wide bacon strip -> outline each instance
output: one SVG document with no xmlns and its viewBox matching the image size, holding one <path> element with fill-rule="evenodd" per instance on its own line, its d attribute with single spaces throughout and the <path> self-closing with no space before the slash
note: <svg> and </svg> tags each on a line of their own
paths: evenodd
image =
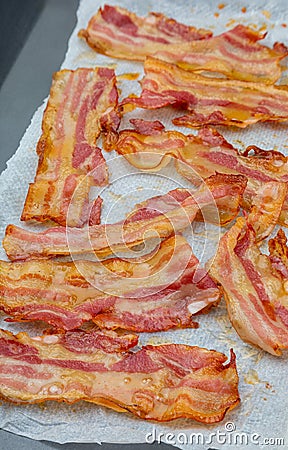
<svg viewBox="0 0 288 450">
<path fill-rule="evenodd" d="M 239 403 L 238 382 L 235 355 L 231 349 L 230 363 L 225 355 L 214 350 L 178 344 L 169 344 L 156 346 L 148 345 L 133 353 L 108 353 L 101 349 L 83 351 L 81 341 L 79 351 L 76 344 L 68 348 L 63 335 L 55 335 L 32 338 L 24 333 L 14 335 L 7 331 L 0 330 L 0 394 L 3 399 L 17 403 L 38 403 L 50 400 L 72 403 L 82 400 L 113 409 L 119 412 L 129 412 L 143 419 L 158 421 L 167 421 L 184 417 L 208 424 L 221 421 L 227 412 Z"/>
<path fill-rule="evenodd" d="M 221 210 L 219 211 L 220 223 L 224 224 L 234 219 L 239 210 L 239 206 L 246 184 L 246 178 L 240 175 L 226 175 L 216 174 L 204 183 L 194 192 L 182 201 L 178 202 L 176 207 L 166 212 L 157 213 L 149 211 L 140 218 L 136 215 L 126 221 L 113 224 L 102 224 L 80 229 L 59 227 L 51 228 L 39 233 L 32 232 L 13 225 L 8 225 L 3 245 L 10 260 L 23 260 L 31 258 L 50 257 L 61 255 L 79 254 L 95 252 L 97 256 L 104 257 L 118 251 L 126 251 L 139 244 L 153 239 L 156 235 L 160 238 L 166 238 L 187 228 L 201 210 L 211 209 L 216 210 L 216 204 L 224 204 L 223 219 Z M 215 222 L 215 213 L 211 219 Z"/>
<path fill-rule="evenodd" d="M 176 64 L 187 70 L 208 71 L 221 73 L 230 78 L 271 84 L 277 81 L 281 75 L 280 61 L 288 54 L 287 49 L 283 44 L 275 43 L 272 49 L 257 43 L 266 36 L 241 24 L 219 36 L 211 37 L 212 33 L 206 30 L 198 30 L 167 18 L 161 14 L 151 13 L 145 18 L 139 17 L 123 8 L 105 5 L 90 20 L 86 29 L 80 30 L 79 34 L 94 50 L 109 56 L 123 59 L 144 61 L 147 56 L 152 56 L 162 60 Z"/>
<path fill-rule="evenodd" d="M 113 149 L 126 158 L 133 166 L 146 171 L 159 171 L 169 163 L 172 157 L 178 172 L 198 186 L 200 178 L 206 178 L 216 173 L 239 174 L 246 176 L 248 181 L 244 194 L 244 206 L 249 211 L 254 204 L 260 213 L 257 222 L 258 226 L 257 235 L 260 240 L 269 235 L 277 221 L 281 224 L 288 226 L 288 197 L 287 193 L 288 179 L 288 165 L 287 158 L 279 152 L 262 150 L 254 146 L 247 147 L 246 151 L 241 153 L 224 139 L 225 138 L 214 129 L 207 127 L 202 128 L 197 135 L 185 135 L 176 131 L 165 131 L 164 126 L 158 122 L 151 122 L 138 119 L 132 119 L 135 130 L 129 129 L 120 131 L 118 134 L 108 133 L 104 145 L 105 150 L 109 151 Z M 263 226 L 259 225 L 264 221 Z"/>
<path fill-rule="evenodd" d="M 147 58 L 144 65 L 145 75 L 141 82 L 142 91 L 139 98 L 126 98 L 121 104 L 131 104 L 142 108 L 155 109 L 170 105 L 188 110 L 190 114 L 174 119 L 173 123 L 177 125 L 195 128 L 208 124 L 217 125 L 233 125 L 244 128 L 257 122 L 270 121 L 276 121 L 280 122 L 288 120 L 288 93 L 287 86 L 270 86 L 263 83 L 251 83 L 238 80 L 229 80 L 217 78 L 207 77 L 187 71 L 172 64 L 152 58 Z"/>
<path fill-rule="evenodd" d="M 123 353 L 135 347 L 138 343 L 138 336 L 133 334 L 117 334 L 116 332 L 108 330 L 99 330 L 95 327 L 88 332 L 80 330 L 73 331 L 66 331 L 68 332 L 59 334 L 55 340 L 55 333 L 48 334 L 40 338 L 36 338 L 36 340 L 40 340 L 45 343 L 53 343 L 58 342 L 64 348 L 76 354 L 92 354 L 96 351 L 100 350 L 106 353 Z"/>
<path fill-rule="evenodd" d="M 273 265 L 269 257 L 261 252 L 256 242 L 254 230 L 245 218 L 239 218 L 234 226 L 221 238 L 216 255 L 213 260 L 210 270 L 211 276 L 223 286 L 229 317 L 236 331 L 243 340 L 257 346 L 274 355 L 281 355 L 281 349 L 288 349 L 288 302 L 287 277 L 280 273 Z"/>
<path fill-rule="evenodd" d="M 100 219 L 101 200 L 96 201 L 96 204 L 89 204 L 89 192 L 92 185 L 105 185 L 108 181 L 108 173 L 105 161 L 101 152 L 96 143 L 101 131 L 115 131 L 119 123 L 119 117 L 116 111 L 118 96 L 114 71 L 106 68 L 100 68 L 90 69 L 82 68 L 74 71 L 70 70 L 62 70 L 54 74 L 48 102 L 42 121 L 42 134 L 37 146 L 37 151 L 39 159 L 35 181 L 30 185 L 21 218 L 23 221 L 34 220 L 42 222 L 47 220 L 51 220 L 59 224 L 79 227 L 88 222 L 91 216 L 91 223 L 99 223 Z"/>
<path fill-rule="evenodd" d="M 213 195 L 215 202 L 206 202 L 206 204 L 199 202 L 199 210 L 195 216 L 194 220 L 198 220 L 219 225 L 225 225 L 231 222 L 237 215 L 239 211 L 239 206 L 242 205 L 243 197 L 247 183 L 246 177 L 239 175 L 226 175 L 217 173 L 213 176 L 209 177 L 202 183 Z M 188 189 L 181 188 L 177 188 L 170 191 L 166 194 L 153 197 L 146 200 L 137 205 L 133 211 L 127 217 L 126 222 L 136 221 L 144 218 L 148 216 L 153 217 L 168 213 L 176 208 L 180 204 L 188 202 L 192 195 L 196 193 Z M 230 183 L 230 189 L 226 186 Z"/>
<path fill-rule="evenodd" d="M 119 328 L 133 330 L 139 332 L 148 332 L 164 330 L 174 327 L 196 327 L 197 323 L 193 322 L 193 315 L 203 310 L 207 311 L 211 306 L 219 301 L 220 292 L 217 286 L 199 265 L 198 261 L 186 240 L 180 236 L 174 236 L 163 242 L 157 251 L 140 259 L 125 260 L 117 258 L 107 260 L 102 263 L 82 260 L 75 262 L 57 262 L 46 260 L 8 263 L 10 262 L 0 261 L 0 309 L 12 316 L 12 321 L 42 320 L 58 328 L 67 330 L 79 327 L 85 322 L 91 319 L 102 328 Z"/>
</svg>

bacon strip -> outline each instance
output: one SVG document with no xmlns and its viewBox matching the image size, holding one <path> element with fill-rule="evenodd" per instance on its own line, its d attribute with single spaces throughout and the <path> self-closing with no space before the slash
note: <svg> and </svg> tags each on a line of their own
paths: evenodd
<svg viewBox="0 0 288 450">
<path fill-rule="evenodd" d="M 239 218 L 234 226 L 222 237 L 210 270 L 211 276 L 223 286 L 229 317 L 236 331 L 243 340 L 257 346 L 274 355 L 281 355 L 281 349 L 288 349 L 288 310 L 287 277 L 282 276 L 280 272 L 274 268 L 268 256 L 261 253 L 256 243 L 254 230 L 244 218 Z"/>
<path fill-rule="evenodd" d="M 184 134 L 174 131 L 165 131 L 158 125 L 154 125 L 149 122 L 136 120 L 137 131 L 128 129 L 112 135 L 108 133 L 104 145 L 105 150 L 109 151 L 113 149 L 126 158 L 133 166 L 146 171 L 158 171 L 167 165 L 173 158 L 177 171 L 182 175 L 187 178 L 194 184 L 199 184 L 199 177 L 206 178 L 218 172 L 229 174 L 240 174 L 248 177 L 248 183 L 244 195 L 244 206 L 249 212 L 253 204 L 260 213 L 254 223 L 258 223 L 257 236 L 260 241 L 269 235 L 277 221 L 281 224 L 288 226 L 288 197 L 287 193 L 288 179 L 288 166 L 287 157 L 277 151 L 266 151 L 253 146 L 248 147 L 245 152 L 241 153 L 224 139 L 225 138 L 214 129 L 205 126 L 199 131 L 197 136 Z M 264 223 L 261 227 L 259 220 Z M 159 130 L 155 133 L 155 126 Z M 135 120 L 131 123 L 135 124 Z"/>
<path fill-rule="evenodd" d="M 89 46 L 98 52 L 109 56 L 123 59 L 143 61 L 148 55 L 178 65 L 186 70 L 207 71 L 222 73 L 229 78 L 272 84 L 278 80 L 281 75 L 280 60 L 287 56 L 288 50 L 283 44 L 275 43 L 272 49 L 257 43 L 267 35 L 262 34 L 245 26 L 240 25 L 216 37 L 212 37 L 212 33 L 206 30 L 197 30 L 167 18 L 161 14 L 151 13 L 145 18 L 139 17 L 123 8 L 105 5 L 103 9 L 99 9 L 97 14 L 91 18 L 86 29 L 80 30 L 79 37 L 84 38 Z"/>
<path fill-rule="evenodd" d="M 3 245 L 10 260 L 23 260 L 31 258 L 48 257 L 96 252 L 97 256 L 103 257 L 118 251 L 125 251 L 143 242 L 153 239 L 157 234 L 159 238 L 166 238 L 187 228 L 201 209 L 211 211 L 211 206 L 216 205 L 212 210 L 217 210 L 216 203 L 225 205 L 222 218 L 222 211 L 219 211 L 221 223 L 227 223 L 235 218 L 239 210 L 239 204 L 242 199 L 242 195 L 246 185 L 246 180 L 244 176 L 224 175 L 218 174 L 211 177 L 207 185 L 207 180 L 197 190 L 171 210 L 166 213 L 150 213 L 138 220 L 129 220 L 119 223 L 98 225 L 80 229 L 73 228 L 55 227 L 39 233 L 34 233 L 13 225 L 8 225 Z M 211 218 L 215 223 L 215 213 Z"/>
<path fill-rule="evenodd" d="M 227 412 L 236 406 L 240 400 L 238 390 L 238 378 L 235 355 L 231 349 L 230 363 L 224 354 L 211 350 L 178 344 L 170 344 L 155 346 L 147 345 L 135 353 L 107 353 L 100 349 L 88 353 L 63 345 L 63 336 L 56 335 L 32 338 L 23 332 L 15 336 L 8 331 L 0 330 L 0 395 L 6 400 L 18 403 L 38 403 L 50 400 L 72 403 L 82 400 L 107 407 L 120 412 L 129 412 L 143 419 L 158 421 L 167 421 L 182 417 L 193 419 L 207 424 L 221 421 Z"/>
<path fill-rule="evenodd" d="M 268 244 L 269 246 L 270 260 L 274 268 L 276 268 L 284 278 L 288 279 L 288 255 L 287 238 L 285 234 L 281 228 L 277 234 L 275 238 L 269 240 Z"/>
<path fill-rule="evenodd" d="M 88 196 L 91 186 L 96 185 L 100 186 L 107 184 L 108 174 L 105 160 L 100 149 L 95 146 L 101 130 L 116 131 L 119 123 L 119 118 L 116 109 L 118 98 L 115 75 L 113 70 L 105 68 L 88 69 L 82 68 L 74 71 L 70 70 L 62 70 L 54 74 L 49 100 L 43 117 L 42 128 L 42 135 L 37 146 L 37 151 L 39 159 L 35 182 L 30 185 L 21 218 L 23 221 L 34 220 L 42 222 L 47 220 L 51 220 L 59 224 L 79 227 L 88 222 L 91 207 Z M 92 219 L 94 223 L 99 223 L 99 207 L 97 213 Z"/>
<path fill-rule="evenodd" d="M 259 121 L 276 121 L 280 122 L 288 120 L 288 91 L 287 86 L 268 86 L 262 83 L 251 83 L 238 80 L 229 80 L 202 76 L 182 69 L 172 64 L 152 58 L 147 58 L 144 65 L 145 75 L 141 82 L 142 92 L 139 98 L 127 98 L 123 100 L 122 105 L 131 104 L 141 108 L 155 109 L 170 105 L 185 108 L 191 114 L 172 120 L 175 125 L 197 128 L 207 124 L 216 125 L 233 125 L 244 128 Z"/>
<path fill-rule="evenodd" d="M 90 261 L 64 262 L 57 262 L 46 260 L 12 263 L 0 261 L 0 309 L 13 317 L 7 321 L 21 321 L 42 320 L 60 329 L 67 330 L 80 327 L 84 322 L 92 319 L 101 328 L 119 328 L 142 332 L 148 332 L 166 330 L 173 327 L 196 327 L 197 323 L 193 322 L 192 315 L 204 310 L 206 312 L 213 305 L 217 304 L 221 293 L 217 286 L 199 265 L 198 261 L 186 240 L 179 235 L 163 241 L 158 251 L 144 257 L 142 261 L 138 259 L 123 260 L 118 258 L 110 259 L 100 263 Z"/>
</svg>

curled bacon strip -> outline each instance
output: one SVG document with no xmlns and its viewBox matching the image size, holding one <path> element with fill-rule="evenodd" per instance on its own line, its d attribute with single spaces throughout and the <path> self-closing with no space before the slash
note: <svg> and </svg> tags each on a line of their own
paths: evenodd
<svg viewBox="0 0 288 450">
<path fill-rule="evenodd" d="M 221 421 L 227 412 L 239 403 L 238 382 L 235 355 L 231 349 L 230 363 L 224 354 L 211 350 L 178 344 L 169 344 L 156 346 L 148 345 L 133 353 L 109 353 L 97 348 L 92 352 L 82 351 L 82 343 L 79 349 L 74 345 L 68 349 L 62 335 L 56 335 L 32 338 L 25 333 L 20 333 L 16 336 L 7 331 L 0 330 L 0 395 L 6 400 L 18 403 L 38 403 L 50 400 L 72 403 L 82 400 L 107 407 L 120 412 L 129 412 L 143 419 L 159 421 L 167 421 L 182 417 L 193 419 L 207 424 Z"/>
<path fill-rule="evenodd" d="M 70 70 L 62 70 L 54 74 L 49 100 L 43 117 L 42 128 L 42 135 L 37 146 L 37 151 L 39 159 L 35 181 L 30 185 L 21 218 L 26 221 L 31 219 L 42 222 L 47 220 L 51 220 L 59 224 L 79 227 L 88 222 L 89 215 L 93 223 L 99 223 L 101 202 L 96 209 L 89 202 L 89 193 L 91 186 L 96 185 L 100 186 L 107 184 L 108 176 L 106 164 L 100 149 L 95 146 L 101 130 L 116 131 L 119 123 L 119 118 L 116 109 L 118 98 L 115 75 L 113 70 L 105 68 L 88 69 L 82 68 L 74 71 Z"/>
<path fill-rule="evenodd" d="M 222 73 L 228 77 L 242 80 L 260 82 L 271 84 L 278 80 L 281 75 L 280 60 L 287 56 L 288 50 L 283 44 L 275 43 L 272 50 L 258 43 L 265 35 L 241 25 L 218 36 L 212 37 L 210 32 L 206 30 L 198 30 L 179 23 L 160 14 L 150 13 L 147 18 L 139 17 L 123 8 L 105 5 L 104 9 L 100 8 L 97 14 L 91 18 L 86 29 L 80 30 L 79 35 L 95 50 L 106 55 L 118 58 L 144 61 L 147 56 L 153 56 L 162 60 L 179 65 L 187 70 L 208 71 Z"/>
<path fill-rule="evenodd" d="M 201 184 L 198 189 L 182 201 L 178 202 L 177 206 L 167 212 L 149 213 L 139 219 L 129 220 L 115 224 L 97 225 L 82 229 L 58 227 L 51 228 L 39 233 L 34 233 L 13 225 L 8 225 L 3 243 L 6 253 L 11 260 L 22 260 L 32 258 L 47 257 L 94 252 L 99 256 L 104 257 L 119 250 L 124 251 L 141 243 L 154 238 L 156 233 L 160 238 L 166 238 L 188 227 L 199 212 L 208 209 L 207 221 L 211 212 L 211 207 L 215 204 L 214 212 L 216 208 L 216 203 L 223 206 L 223 212 L 219 210 L 220 222 L 227 223 L 235 218 L 239 210 L 239 206 L 246 184 L 246 178 L 240 175 L 226 175 L 216 174 Z M 215 212 L 212 216 L 212 221 L 215 222 Z"/>
<path fill-rule="evenodd" d="M 43 320 L 59 329 L 67 330 L 80 327 L 83 323 L 91 319 L 102 328 L 119 328 L 142 332 L 148 332 L 164 330 L 174 327 L 196 327 L 197 323 L 193 322 L 192 315 L 208 309 L 219 301 L 220 292 L 217 286 L 203 270 L 198 267 L 198 261 L 184 237 L 174 236 L 163 242 L 158 251 L 146 256 L 142 262 L 137 259 L 123 260 L 118 258 L 110 259 L 100 263 L 90 261 L 64 262 L 57 262 L 46 260 L 11 263 L 0 261 L 0 309 L 12 316 L 11 321 Z"/>
<path fill-rule="evenodd" d="M 288 168 L 287 157 L 278 152 L 262 150 L 254 146 L 247 147 L 245 152 L 241 153 L 224 139 L 225 138 L 214 129 L 207 127 L 202 128 L 197 135 L 185 135 L 176 131 L 165 131 L 157 124 L 158 132 L 154 131 L 155 126 L 149 122 L 141 121 L 141 128 L 137 122 L 138 129 L 134 130 L 121 130 L 117 136 L 113 134 L 113 140 L 107 135 L 104 147 L 107 151 L 115 150 L 126 158 L 133 166 L 146 171 L 158 171 L 167 165 L 173 156 L 176 168 L 180 174 L 187 178 L 194 184 L 199 184 L 199 176 L 204 179 L 218 172 L 229 174 L 240 174 L 247 177 L 248 183 L 244 193 L 244 206 L 248 211 L 255 205 L 254 212 L 258 211 L 259 215 L 254 221 L 257 238 L 261 240 L 269 235 L 277 221 L 281 224 L 288 226 L 288 197 L 287 193 L 288 179 Z"/>
<path fill-rule="evenodd" d="M 222 285 L 230 319 L 236 331 L 243 340 L 257 346 L 274 355 L 281 355 L 281 349 L 288 349 L 288 309 L 287 278 L 274 268 L 269 257 L 261 253 L 256 243 L 254 230 L 244 218 L 239 218 L 234 226 L 221 238 L 218 249 L 210 270 L 211 276 Z"/>
<path fill-rule="evenodd" d="M 266 84 L 252 83 L 236 80 L 229 80 L 202 76 L 182 69 L 172 64 L 152 58 L 147 58 L 144 65 L 145 75 L 141 82 L 142 92 L 139 98 L 126 98 L 121 105 L 130 104 L 143 108 L 155 109 L 170 105 L 187 109 L 191 114 L 172 120 L 175 125 L 185 126 L 195 128 L 208 124 L 215 125 L 234 125 L 243 128 L 260 121 L 288 121 L 288 93 L 287 86 L 267 86 Z"/>
</svg>

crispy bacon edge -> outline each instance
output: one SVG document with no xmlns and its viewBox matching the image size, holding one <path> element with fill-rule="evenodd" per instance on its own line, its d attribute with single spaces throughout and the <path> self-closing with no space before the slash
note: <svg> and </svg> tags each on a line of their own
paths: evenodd
<svg viewBox="0 0 288 450">
<path fill-rule="evenodd" d="M 51 228 L 39 233 L 35 233 L 14 225 L 7 226 L 3 244 L 5 250 L 10 260 L 22 260 L 34 258 L 62 256 L 74 254 L 89 253 L 95 252 L 98 257 L 104 257 L 118 250 L 125 251 L 143 242 L 154 238 L 156 233 L 160 239 L 166 238 L 187 228 L 200 212 L 207 212 L 204 217 L 208 220 L 211 215 L 211 219 L 215 224 L 216 203 L 219 207 L 220 222 L 224 224 L 234 219 L 238 213 L 247 181 L 245 177 L 237 175 L 216 174 L 206 180 L 197 190 L 187 197 L 174 208 L 160 214 L 150 213 L 138 220 L 129 220 L 115 224 L 97 225 L 82 229 L 58 227 Z"/>
<path fill-rule="evenodd" d="M 104 68 L 87 69 L 83 68 L 74 70 L 62 70 L 54 74 L 48 102 L 42 119 L 42 134 L 37 145 L 38 166 L 34 182 L 30 184 L 21 218 L 24 221 L 34 220 L 42 222 L 51 220 L 63 226 L 67 225 L 80 227 L 89 222 L 94 224 L 100 222 L 101 198 L 89 204 L 89 190 L 94 185 L 101 186 L 108 183 L 108 170 L 101 149 L 97 147 L 96 143 L 101 131 L 116 131 L 119 125 L 118 98 L 115 73 L 112 69 Z"/>
<path fill-rule="evenodd" d="M 238 25 L 232 29 L 217 36 L 206 30 L 197 30 L 167 18 L 161 14 L 151 13 L 145 18 L 139 17 L 123 8 L 105 5 L 90 20 L 86 29 L 82 29 L 78 34 L 79 37 L 85 39 L 88 45 L 98 52 L 116 58 L 143 61 L 148 55 L 178 65 L 186 70 L 219 72 L 230 78 L 272 84 L 280 78 L 281 74 L 280 60 L 286 57 L 288 53 L 287 47 L 283 44 L 276 42 L 272 49 L 258 43 L 268 33 L 262 34 L 246 26 Z"/>
<path fill-rule="evenodd" d="M 174 65 L 148 56 L 144 65 L 145 75 L 141 82 L 142 91 L 140 97 L 128 97 L 121 102 L 121 106 L 130 105 L 142 108 L 155 109 L 170 105 L 176 108 L 182 108 L 190 113 L 184 116 L 173 119 L 174 125 L 197 128 L 207 125 L 223 125 L 228 126 L 232 125 L 244 128 L 257 122 L 272 121 L 282 122 L 288 120 L 288 91 L 287 86 L 277 86 L 258 83 L 251 83 L 238 80 L 230 80 L 218 78 L 206 77 L 196 73 L 187 71 Z"/>
<path fill-rule="evenodd" d="M 72 403 L 82 400 L 110 408 L 120 412 L 129 412 L 143 419 L 158 421 L 168 421 L 184 417 L 208 424 L 221 421 L 227 412 L 235 407 L 240 401 L 238 389 L 238 378 L 235 353 L 230 351 L 230 363 L 224 354 L 211 350 L 179 344 L 165 344 L 157 346 L 148 345 L 133 353 L 107 353 L 97 348 L 91 353 L 80 351 L 73 345 L 68 350 L 62 335 L 46 336 L 31 338 L 25 333 L 13 334 L 4 330 L 0 330 L 0 396 L 7 401 L 18 403 L 39 403 L 45 400 Z"/>
<path fill-rule="evenodd" d="M 226 302 L 229 317 L 234 328 L 243 340 L 277 356 L 281 355 L 281 350 L 288 348 L 288 339 L 287 278 L 274 268 L 268 255 L 262 254 L 256 242 L 255 233 L 248 220 L 242 217 L 224 234 L 220 241 L 216 255 L 213 259 L 209 272 L 214 280 L 222 285 Z"/>
<path fill-rule="evenodd" d="M 187 241 L 181 236 L 176 236 L 163 241 L 158 249 L 140 260 L 115 258 L 100 262 L 87 261 L 67 262 L 56 262 L 48 260 L 38 260 L 16 263 L 0 261 L 0 309 L 11 316 L 7 321 L 23 321 L 42 320 L 59 329 L 69 330 L 79 328 L 83 323 L 92 319 L 100 328 L 113 329 L 119 328 L 142 332 L 162 331 L 172 328 L 193 328 L 199 325 L 193 321 L 193 316 L 201 312 L 207 312 L 212 306 L 216 306 L 220 299 L 221 291 L 204 270 L 199 267 L 199 263 Z"/>
</svg>

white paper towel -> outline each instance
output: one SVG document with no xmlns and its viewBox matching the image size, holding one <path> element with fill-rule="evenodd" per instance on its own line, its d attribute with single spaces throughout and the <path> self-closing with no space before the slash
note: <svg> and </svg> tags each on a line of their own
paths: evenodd
<svg viewBox="0 0 288 450">
<path fill-rule="evenodd" d="M 200 326 L 197 330 L 177 330 L 168 332 L 141 335 L 141 344 L 171 342 L 182 343 L 215 349 L 228 355 L 230 346 L 236 351 L 240 380 L 241 405 L 229 414 L 221 424 L 206 426 L 190 420 L 179 420 L 164 424 L 149 423 L 126 414 L 121 414 L 98 406 L 81 403 L 72 406 L 51 403 L 40 406 L 34 405 L 15 406 L 3 402 L 0 407 L 0 428 L 38 440 L 43 439 L 61 443 L 70 442 L 90 442 L 131 443 L 150 442 L 155 438 L 184 449 L 199 449 L 211 447 L 227 449 L 236 448 L 275 448 L 273 442 L 265 445 L 264 438 L 283 438 L 288 446 L 287 417 L 288 406 L 287 395 L 287 357 L 276 358 L 243 343 L 229 323 L 223 303 L 209 314 L 198 318 Z M 288 22 L 286 1 L 272 0 L 265 2 L 265 10 L 262 2 L 256 0 L 231 2 L 222 9 L 218 8 L 218 1 L 204 0 L 200 2 L 184 0 L 164 0 L 140 2 L 129 0 L 114 0 L 113 4 L 125 7 L 141 15 L 145 15 L 150 11 L 159 11 L 182 22 L 200 27 L 211 28 L 215 35 L 239 23 L 268 27 L 268 36 L 264 41 L 271 46 L 276 40 L 288 44 L 287 29 L 281 25 Z M 189 186 L 188 182 L 175 175 L 172 164 L 160 175 L 139 174 L 123 160 L 113 163 L 114 153 L 104 154 L 110 167 L 112 184 L 101 193 L 104 199 L 103 218 L 112 222 L 124 217 L 134 204 L 152 195 L 163 193 L 180 185 Z M 2 239 L 7 223 L 20 224 L 19 219 L 26 196 L 28 184 L 34 178 L 37 161 L 35 150 L 41 131 L 41 122 L 45 103 L 36 112 L 15 154 L 10 160 L 0 178 L 0 233 Z M 93 67 L 97 65 L 108 65 L 115 68 L 117 75 L 129 72 L 138 72 L 141 78 L 143 71 L 142 64 L 116 60 L 97 54 L 76 36 L 78 31 L 86 26 L 89 19 L 104 2 L 97 0 L 82 0 L 78 12 L 78 23 L 69 41 L 69 46 L 62 68 Z M 238 148 L 251 144 L 268 149 L 278 149 L 287 154 L 287 125 L 271 124 L 260 124 L 244 130 L 221 129 L 226 138 Z M 195 252 L 203 262 L 212 256 L 218 229 L 210 225 L 207 239 L 203 235 L 203 225 L 193 226 L 194 236 L 188 236 Z M 136 110 L 125 117 L 120 127 L 127 127 L 130 116 L 141 117 L 151 120 L 160 119 L 169 129 L 178 129 L 170 123 L 176 112 L 168 108 L 152 112 Z M 120 80 L 121 97 L 140 92 L 137 81 Z M 1 327 L 14 331 L 25 330 L 33 334 L 41 332 L 41 326 L 8 324 L 1 320 Z M 235 443 L 235 436 L 237 432 L 245 434 Z M 5 252 L 1 248 L 0 257 L 6 259 Z M 225 437 L 216 436 L 220 432 L 226 432 Z M 187 436 L 188 444 L 186 444 L 183 432 Z M 196 437 L 192 438 L 194 433 L 201 433 Z M 246 13 L 242 12 L 243 7 L 247 8 Z M 42 225 L 34 225 L 34 230 Z M 219 17 L 213 15 L 217 12 Z"/>
</svg>

